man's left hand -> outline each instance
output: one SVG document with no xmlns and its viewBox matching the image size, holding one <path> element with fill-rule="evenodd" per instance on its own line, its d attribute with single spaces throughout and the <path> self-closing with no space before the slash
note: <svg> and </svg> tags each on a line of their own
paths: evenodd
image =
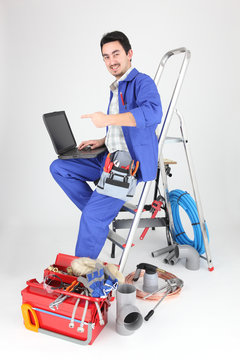
<svg viewBox="0 0 240 360">
<path fill-rule="evenodd" d="M 108 125 L 107 120 L 108 116 L 105 114 L 101 112 L 94 112 L 96 113 L 81 115 L 81 118 L 90 118 L 95 126 L 98 128 L 106 127 Z"/>
</svg>

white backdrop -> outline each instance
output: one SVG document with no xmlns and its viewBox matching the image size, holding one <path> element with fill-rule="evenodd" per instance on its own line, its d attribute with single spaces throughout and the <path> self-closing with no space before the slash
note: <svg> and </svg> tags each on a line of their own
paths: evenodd
<svg viewBox="0 0 240 360">
<path fill-rule="evenodd" d="M 238 203 L 240 199 L 238 187 L 239 179 L 238 157 L 239 153 L 238 136 L 239 127 L 238 116 L 239 74 L 239 5 L 238 1 L 152 1 L 122 1 L 117 6 L 110 1 L 45 0 L 23 1 L 1 1 L 1 138 L 1 226 L 19 227 L 27 225 L 41 226 L 48 225 L 72 224 L 72 215 L 75 209 L 51 178 L 48 168 L 55 155 L 41 118 L 43 112 L 65 109 L 78 142 L 84 139 L 103 136 L 104 130 L 95 129 L 90 120 L 80 119 L 80 114 L 96 111 L 106 111 L 109 93 L 108 85 L 113 80 L 105 68 L 101 57 L 99 43 L 101 36 L 106 32 L 118 29 L 124 31 L 129 36 L 134 52 L 133 63 L 137 68 L 153 77 L 162 56 L 168 50 L 184 46 L 191 51 L 192 57 L 179 102 L 179 109 L 185 117 L 196 171 L 205 214 L 210 227 L 236 225 L 239 217 Z M 180 172 L 176 185 L 181 187 L 180 180 L 185 174 Z"/>
<path fill-rule="evenodd" d="M 119 29 L 128 35 L 134 51 L 133 64 L 141 71 L 153 77 L 162 56 L 169 50 L 184 46 L 191 51 L 192 57 L 180 97 L 178 107 L 185 117 L 204 212 L 211 235 L 211 248 L 215 246 L 218 234 L 234 231 L 235 237 L 233 252 L 239 250 L 238 233 L 240 192 L 239 149 L 239 66 L 240 62 L 239 37 L 240 28 L 239 17 L 240 4 L 238 0 L 197 0 L 162 0 L 134 1 L 122 0 L 118 2 L 106 0 L 0 0 L 0 104 L 1 138 L 0 142 L 1 156 L 1 265 L 6 264 L 24 253 L 24 240 L 31 239 L 31 246 L 27 248 L 29 258 L 33 256 L 35 248 L 39 250 L 41 245 L 39 233 L 42 229 L 51 229 L 57 239 L 64 232 L 77 235 L 80 214 L 53 180 L 49 172 L 49 165 L 56 157 L 42 120 L 42 113 L 65 109 L 78 143 L 84 139 L 102 137 L 105 129 L 97 129 L 86 119 L 80 119 L 81 114 L 97 111 L 106 111 L 109 97 L 109 85 L 113 80 L 107 71 L 101 57 L 99 42 L 103 33 Z M 166 157 L 176 156 L 179 163 L 173 170 L 173 178 L 169 181 L 170 188 L 189 189 L 185 167 L 181 167 L 182 155 L 178 150 L 166 148 Z M 74 251 L 76 235 L 67 240 L 70 251 Z M 58 253 L 57 241 L 55 250 L 53 242 L 52 253 Z M 164 88 L 160 88 L 161 95 L 164 99 Z"/>
</svg>

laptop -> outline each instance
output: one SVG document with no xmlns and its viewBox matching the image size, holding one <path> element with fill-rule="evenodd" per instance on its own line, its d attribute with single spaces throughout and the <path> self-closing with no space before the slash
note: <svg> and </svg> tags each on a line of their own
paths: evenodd
<svg viewBox="0 0 240 360">
<path fill-rule="evenodd" d="M 92 149 L 88 146 L 81 150 L 78 150 L 76 142 L 65 112 L 66 111 L 60 111 L 56 112 L 48 113 L 43 115 L 43 119 L 46 127 L 49 134 L 54 147 L 55 151 L 60 159 L 85 158 L 93 158 L 100 154 L 108 149 L 104 146 L 96 149 Z"/>
</svg>

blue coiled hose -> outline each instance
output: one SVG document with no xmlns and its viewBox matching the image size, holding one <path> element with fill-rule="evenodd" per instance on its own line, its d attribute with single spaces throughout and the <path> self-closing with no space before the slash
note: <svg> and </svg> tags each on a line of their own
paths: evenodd
<svg viewBox="0 0 240 360">
<path fill-rule="evenodd" d="M 173 219 L 174 226 L 176 235 L 176 242 L 181 245 L 183 244 L 192 246 L 198 251 L 200 255 L 205 252 L 205 248 L 198 215 L 196 204 L 190 194 L 181 190 L 174 190 L 169 193 L 169 197 L 172 211 Z M 179 210 L 179 205 L 183 208 L 187 214 L 190 220 L 193 227 L 194 235 L 194 240 L 189 239 L 183 228 L 180 217 Z M 205 224 L 207 235 L 209 241 L 209 236 L 208 229 L 206 223 Z"/>
</svg>

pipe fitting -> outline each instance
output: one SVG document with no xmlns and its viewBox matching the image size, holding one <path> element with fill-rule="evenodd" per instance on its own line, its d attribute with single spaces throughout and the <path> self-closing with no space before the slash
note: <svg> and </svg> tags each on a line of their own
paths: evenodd
<svg viewBox="0 0 240 360">
<path fill-rule="evenodd" d="M 136 330 L 141 327 L 143 322 L 143 318 L 139 310 L 135 305 L 136 299 L 136 289 L 133 285 L 129 284 L 123 284 L 118 287 L 116 295 L 116 309 L 117 313 L 116 324 L 116 330 L 118 334 L 123 335 L 130 335 Z"/>
<path fill-rule="evenodd" d="M 200 257 L 198 251 L 193 247 L 189 245 L 177 245 L 175 250 L 176 252 L 176 257 L 182 259 L 180 258 L 185 258 L 186 260 L 186 262 L 185 267 L 190 270 L 199 270 L 200 266 Z"/>
</svg>

